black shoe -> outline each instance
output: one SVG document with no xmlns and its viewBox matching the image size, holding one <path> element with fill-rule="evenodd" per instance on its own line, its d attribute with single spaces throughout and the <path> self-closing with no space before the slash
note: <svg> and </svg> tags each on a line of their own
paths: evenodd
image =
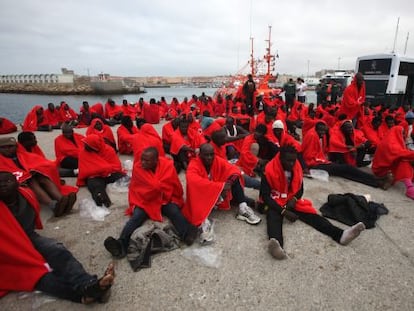
<svg viewBox="0 0 414 311">
<path fill-rule="evenodd" d="M 63 215 L 64 214 L 68 204 L 68 200 L 69 200 L 68 196 L 62 196 L 60 200 L 56 203 L 55 207 L 53 210 L 54 215 L 55 217 L 59 217 Z"/>
<path fill-rule="evenodd" d="M 183 240 L 185 240 L 184 241 L 186 245 L 190 246 L 194 243 L 198 236 L 199 231 L 198 227 L 191 225 L 190 225 L 186 234 Z"/>
<path fill-rule="evenodd" d="M 68 194 L 68 202 L 66 207 L 65 210 L 64 214 L 69 214 L 71 211 L 77 199 L 77 196 L 75 192 L 72 192 Z"/>
<path fill-rule="evenodd" d="M 106 249 L 113 257 L 118 258 L 122 258 L 126 256 L 126 252 L 120 240 L 118 240 L 112 237 L 107 237 L 104 242 L 104 245 Z"/>
</svg>

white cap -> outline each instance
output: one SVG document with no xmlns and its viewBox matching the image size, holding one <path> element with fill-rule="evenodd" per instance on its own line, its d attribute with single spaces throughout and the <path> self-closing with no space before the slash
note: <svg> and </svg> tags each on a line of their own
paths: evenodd
<svg viewBox="0 0 414 311">
<path fill-rule="evenodd" d="M 280 129 L 284 129 L 284 125 L 282 121 L 280 120 L 275 120 L 272 125 L 272 129 L 276 129 L 274 128 Z"/>
</svg>

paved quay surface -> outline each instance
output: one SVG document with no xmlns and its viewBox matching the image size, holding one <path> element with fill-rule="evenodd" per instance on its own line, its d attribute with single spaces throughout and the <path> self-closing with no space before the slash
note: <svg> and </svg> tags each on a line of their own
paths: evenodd
<svg viewBox="0 0 414 311">
<path fill-rule="evenodd" d="M 390 212 L 379 219 L 375 228 L 362 232 L 360 237 L 347 246 L 342 246 L 300 221 L 294 223 L 284 222 L 285 246 L 289 259 L 282 261 L 275 261 L 267 251 L 266 222 L 264 215 L 260 224 L 255 227 L 235 219 L 236 211 L 215 211 L 212 216 L 215 221 L 215 243 L 210 246 L 201 247 L 197 244 L 154 256 L 151 268 L 133 272 L 126 259 L 115 261 L 116 277 L 109 303 L 86 306 L 48 297 L 42 294 L 11 293 L 0 300 L 0 310 L 202 310 L 414 310 L 414 201 L 405 197 L 403 186 L 397 185 L 386 191 L 376 189 L 340 178 L 330 177 L 329 183 L 305 178 L 305 197 L 311 199 L 316 207 L 320 207 L 327 199 L 328 194 L 351 192 L 357 194 L 371 194 L 373 201 L 384 203 Z M 51 212 L 43 209 L 42 217 L 45 228 L 41 234 L 62 241 L 90 273 L 101 275 L 112 258 L 103 247 L 103 240 L 109 235 L 118 236 L 127 218 L 123 215 L 127 204 L 127 194 L 108 191 L 113 203 L 104 221 L 95 221 L 79 217 L 79 201 L 90 196 L 86 188 L 81 188 L 72 214 L 59 218 L 53 218 Z M 39 144 L 49 158 L 54 158 L 54 139 L 61 131 L 46 132 L 36 132 Z M 259 192 L 247 189 L 248 196 L 257 198 Z M 75 178 L 66 178 L 67 184 L 75 184 Z M 133 157 L 121 156 L 121 163 Z M 348 226 L 332 221 L 343 229 Z M 76 129 L 76 132 L 84 133 L 86 129 Z M 184 181 L 185 176 L 181 173 L 180 178 Z M 160 132 L 161 124 L 155 127 Z"/>
</svg>

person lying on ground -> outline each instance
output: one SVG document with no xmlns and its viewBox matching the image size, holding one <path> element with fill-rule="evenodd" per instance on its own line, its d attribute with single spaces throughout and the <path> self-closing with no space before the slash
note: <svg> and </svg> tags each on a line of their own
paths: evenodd
<svg viewBox="0 0 414 311">
<path fill-rule="evenodd" d="M 63 244 L 53 239 L 39 235 L 36 230 L 43 228 L 39 215 L 39 205 L 32 191 L 28 188 L 20 187 L 16 178 L 11 172 L 0 171 L 0 233 L 2 244 L 0 251 L 0 297 L 11 291 L 30 291 L 37 290 L 58 298 L 86 304 L 96 302 L 104 302 L 109 298 L 110 290 L 115 278 L 114 265 L 110 263 L 102 277 L 98 279 L 95 275 L 88 274 L 82 265 Z"/>
</svg>

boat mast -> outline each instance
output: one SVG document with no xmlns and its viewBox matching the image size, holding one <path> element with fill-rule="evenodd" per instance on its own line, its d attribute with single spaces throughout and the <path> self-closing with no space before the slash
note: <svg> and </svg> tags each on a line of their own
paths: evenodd
<svg viewBox="0 0 414 311">
<path fill-rule="evenodd" d="M 254 78 L 255 75 L 255 67 L 254 52 L 254 48 L 253 44 L 254 38 L 252 37 L 250 37 L 251 43 L 251 55 L 250 53 L 251 58 L 250 62 L 251 68 L 251 73 Z"/>
<path fill-rule="evenodd" d="M 271 68 L 271 61 L 274 60 L 275 56 L 271 55 L 271 30 L 272 26 L 270 24 L 269 27 L 269 35 L 268 40 L 264 40 L 268 43 L 268 47 L 266 49 L 266 54 L 264 58 L 265 58 L 267 65 L 267 71 L 266 75 L 269 76 L 270 76 Z"/>
</svg>

